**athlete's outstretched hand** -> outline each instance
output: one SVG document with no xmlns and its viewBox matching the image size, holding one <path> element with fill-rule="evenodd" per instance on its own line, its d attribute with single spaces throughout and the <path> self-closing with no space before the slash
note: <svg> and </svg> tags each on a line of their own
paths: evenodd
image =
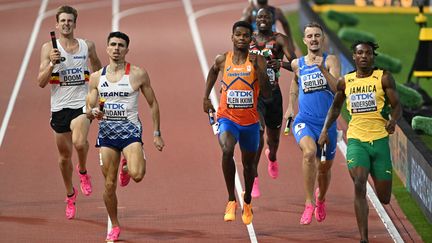
<svg viewBox="0 0 432 243">
<path fill-rule="evenodd" d="M 387 121 L 385 127 L 387 131 L 389 134 L 393 134 L 395 130 L 396 122 L 396 121 L 391 119 Z"/>
<path fill-rule="evenodd" d="M 209 113 L 210 109 L 212 111 L 210 112 L 215 112 L 215 110 L 212 104 L 210 99 L 206 98 L 204 98 L 203 101 L 203 110 L 205 113 Z"/>
<path fill-rule="evenodd" d="M 318 140 L 318 144 L 321 150 L 323 148 L 324 144 L 328 144 L 329 143 L 328 132 L 324 130 L 323 130 L 320 135 L 319 139 Z"/>
<path fill-rule="evenodd" d="M 160 151 L 162 151 L 162 150 L 165 145 L 163 140 L 161 136 L 155 136 L 153 141 L 156 148 Z"/>
<path fill-rule="evenodd" d="M 101 120 L 102 119 L 104 114 L 103 112 L 98 109 L 100 108 L 91 108 L 93 109 L 88 109 L 86 113 L 87 118 L 91 120 L 95 119 L 95 118 L 99 120 Z"/>
<path fill-rule="evenodd" d="M 291 117 L 292 118 L 294 117 L 294 113 L 292 109 L 292 108 L 289 107 L 286 111 L 284 117 L 285 120 L 287 120 Z"/>
</svg>

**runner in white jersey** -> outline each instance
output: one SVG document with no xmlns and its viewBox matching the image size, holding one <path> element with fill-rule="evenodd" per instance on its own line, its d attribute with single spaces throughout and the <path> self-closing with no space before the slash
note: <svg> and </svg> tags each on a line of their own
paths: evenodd
<svg viewBox="0 0 432 243">
<path fill-rule="evenodd" d="M 126 63 L 124 74 L 119 81 L 113 82 L 109 81 L 107 77 L 107 67 L 103 68 L 99 79 L 98 90 L 99 96 L 105 100 L 103 110 L 104 114 L 103 118 L 99 124 L 100 126 L 96 147 L 104 146 L 116 148 L 123 150 L 128 145 L 133 142 L 138 142 L 142 143 L 141 138 L 141 134 L 142 130 L 138 115 L 138 100 L 139 90 L 134 90 L 130 82 L 130 63 Z"/>
<path fill-rule="evenodd" d="M 88 86 L 89 70 L 87 64 L 90 60 L 91 70 L 97 70 L 101 68 L 101 64 L 97 56 L 94 43 L 90 41 L 74 38 L 74 30 L 76 26 L 77 10 L 69 6 L 62 6 L 57 10 L 56 19 L 56 28 L 59 34 L 59 39 L 56 40 L 57 48 L 53 48 L 51 41 L 43 44 L 41 52 L 41 61 L 38 78 L 38 83 L 41 88 L 46 87 L 50 82 L 51 86 L 51 117 L 50 124 L 54 131 L 55 139 L 59 153 L 59 164 L 67 194 L 66 203 L 66 217 L 70 219 L 74 218 L 76 210 L 75 203 L 77 195 L 77 191 L 73 186 L 72 180 L 73 164 L 71 160 L 73 148 L 74 147 L 78 155 L 77 172 L 80 178 L 80 186 L 81 190 L 85 195 L 89 195 L 92 191 L 90 177 L 87 173 L 86 163 L 89 144 L 88 146 L 87 138 L 90 122 L 83 113 L 85 113 L 85 102 Z"/>
<path fill-rule="evenodd" d="M 56 112 L 65 108 L 78 109 L 85 106 L 85 99 L 83 99 L 87 94 L 88 90 L 89 70 L 87 66 L 88 60 L 88 47 L 85 40 L 77 38 L 78 46 L 76 53 L 70 53 L 65 50 L 59 40 L 55 40 L 57 41 L 58 50 L 60 51 L 61 61 L 58 65 L 55 65 L 51 75 L 51 79 L 49 83 L 51 84 L 51 111 Z"/>
<path fill-rule="evenodd" d="M 107 40 L 107 51 L 110 61 L 109 65 L 91 75 L 87 100 L 88 104 L 87 117 L 90 119 L 99 118 L 99 133 L 96 146 L 100 148 L 101 159 L 102 163 L 101 167 L 105 180 L 105 190 L 103 196 L 108 213 L 113 227 L 106 237 L 106 241 L 118 241 L 120 233 L 120 226 L 117 215 L 117 198 L 116 193 L 117 177 L 120 161 L 120 156 L 122 152 L 128 164 L 122 166 L 120 172 L 120 181 L 132 179 L 136 182 L 142 181 L 145 173 L 146 161 L 142 145 L 141 136 L 142 130 L 137 108 L 139 92 L 143 94 L 152 112 L 154 144 L 158 150 L 162 151 L 164 144 L 160 131 L 160 123 L 159 106 L 150 83 L 149 77 L 146 71 L 125 61 L 125 57 L 129 50 L 129 37 L 121 32 L 111 32 Z M 103 103 L 98 103 L 98 98 L 103 99 Z"/>
</svg>

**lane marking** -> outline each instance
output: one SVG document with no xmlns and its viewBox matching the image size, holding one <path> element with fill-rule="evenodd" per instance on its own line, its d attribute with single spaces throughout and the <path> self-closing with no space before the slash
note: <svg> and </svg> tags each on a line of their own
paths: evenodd
<svg viewBox="0 0 432 243">
<path fill-rule="evenodd" d="M 7 107 L 2 123 L 0 130 L 0 148 L 3 142 L 7 127 L 12 114 L 13 110 L 22 82 L 24 78 L 29 61 L 40 29 L 41 24 L 44 18 L 44 13 L 46 9 L 49 0 L 43 0 L 41 4 L 38 12 L 38 16 L 34 24 L 30 39 L 23 59 L 22 63 L 18 72 L 18 75 Z"/>
<path fill-rule="evenodd" d="M 201 67 L 202 73 L 203 71 L 204 82 L 206 82 L 206 78 L 209 71 L 209 67 L 206 60 L 206 56 L 204 50 L 200 36 L 199 30 L 196 21 L 192 5 L 190 0 L 182 0 L 188 20 L 189 25 L 195 46 L 195 49 L 197 53 Z M 236 169 L 235 176 L 235 185 L 238 198 L 240 202 L 241 208 L 243 208 L 243 199 L 241 195 L 243 191 L 242 187 L 238 173 L 237 167 L 235 164 Z M 258 241 L 253 227 L 253 223 L 246 226 L 249 234 L 250 241 L 253 243 L 257 243 Z M 216 97 L 214 87 L 211 92 L 210 97 L 212 103 L 217 111 L 218 105 L 217 99 Z M 234 163 L 236 163 L 234 158 Z"/>
<path fill-rule="evenodd" d="M 119 23 L 122 18 L 140 13 L 147 12 L 156 11 L 173 8 L 177 8 L 181 6 L 181 3 L 177 1 L 169 1 L 171 2 L 166 2 L 160 3 L 150 4 L 138 7 L 131 8 L 120 12 L 119 7 L 114 11 L 113 12 L 113 25 L 112 30 L 114 31 L 118 31 L 119 29 Z M 119 0 L 113 0 L 113 2 L 119 2 Z"/>
</svg>

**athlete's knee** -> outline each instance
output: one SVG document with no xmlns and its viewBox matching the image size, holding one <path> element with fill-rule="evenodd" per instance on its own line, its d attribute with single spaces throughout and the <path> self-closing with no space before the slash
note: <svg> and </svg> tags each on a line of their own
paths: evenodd
<svg viewBox="0 0 432 243">
<path fill-rule="evenodd" d="M 129 174 L 134 181 L 138 183 L 139 182 L 144 178 L 145 174 L 145 169 L 143 169 L 139 171 L 130 171 Z"/>
<path fill-rule="evenodd" d="M 71 156 L 63 155 L 61 155 L 58 161 L 58 162 L 60 166 L 60 167 L 64 167 L 70 165 L 71 163 Z"/>
<path fill-rule="evenodd" d="M 278 145 L 280 140 L 279 139 L 278 137 L 268 137 L 267 139 L 267 143 L 269 147 L 274 147 Z"/>
<path fill-rule="evenodd" d="M 234 149 L 230 146 L 223 145 L 221 148 L 222 149 L 223 157 L 232 157 L 234 153 Z"/>
<path fill-rule="evenodd" d="M 88 149 L 89 145 L 87 140 L 83 140 L 85 141 L 74 141 L 73 144 L 75 148 L 77 151 L 81 151 L 87 149 Z"/>
<path fill-rule="evenodd" d="M 303 150 L 303 159 L 309 163 L 315 163 L 316 152 L 312 150 Z"/>
<path fill-rule="evenodd" d="M 365 180 L 362 178 L 353 178 L 353 181 L 355 190 L 355 194 L 358 196 L 360 196 L 365 197 L 366 195 L 366 180 Z"/>
<path fill-rule="evenodd" d="M 379 200 L 381 203 L 386 205 L 390 203 L 391 195 L 391 194 L 389 195 L 377 195 Z"/>
<path fill-rule="evenodd" d="M 107 196 L 111 196 L 111 195 L 115 194 L 116 187 L 116 183 L 115 183 L 111 180 L 106 180 L 105 183 L 105 193 Z"/>
<path fill-rule="evenodd" d="M 382 204 L 386 204 L 385 205 L 390 203 L 391 197 L 391 189 L 387 189 L 383 191 L 376 190 L 377 192 L 377 196 L 379 200 Z"/>
</svg>

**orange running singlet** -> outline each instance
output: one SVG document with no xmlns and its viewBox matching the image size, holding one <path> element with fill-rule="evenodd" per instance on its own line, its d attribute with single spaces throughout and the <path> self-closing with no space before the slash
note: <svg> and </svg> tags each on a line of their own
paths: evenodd
<svg viewBox="0 0 432 243">
<path fill-rule="evenodd" d="M 255 70 L 252 63 L 249 61 L 249 57 L 247 57 L 246 62 L 240 65 L 236 65 L 232 62 L 233 52 L 229 51 L 226 55 L 222 84 L 222 92 L 218 111 L 217 115 L 228 119 L 240 125 L 245 126 L 253 124 L 258 122 L 259 118 L 257 110 L 257 102 L 259 91 L 258 81 L 255 77 Z"/>
</svg>

